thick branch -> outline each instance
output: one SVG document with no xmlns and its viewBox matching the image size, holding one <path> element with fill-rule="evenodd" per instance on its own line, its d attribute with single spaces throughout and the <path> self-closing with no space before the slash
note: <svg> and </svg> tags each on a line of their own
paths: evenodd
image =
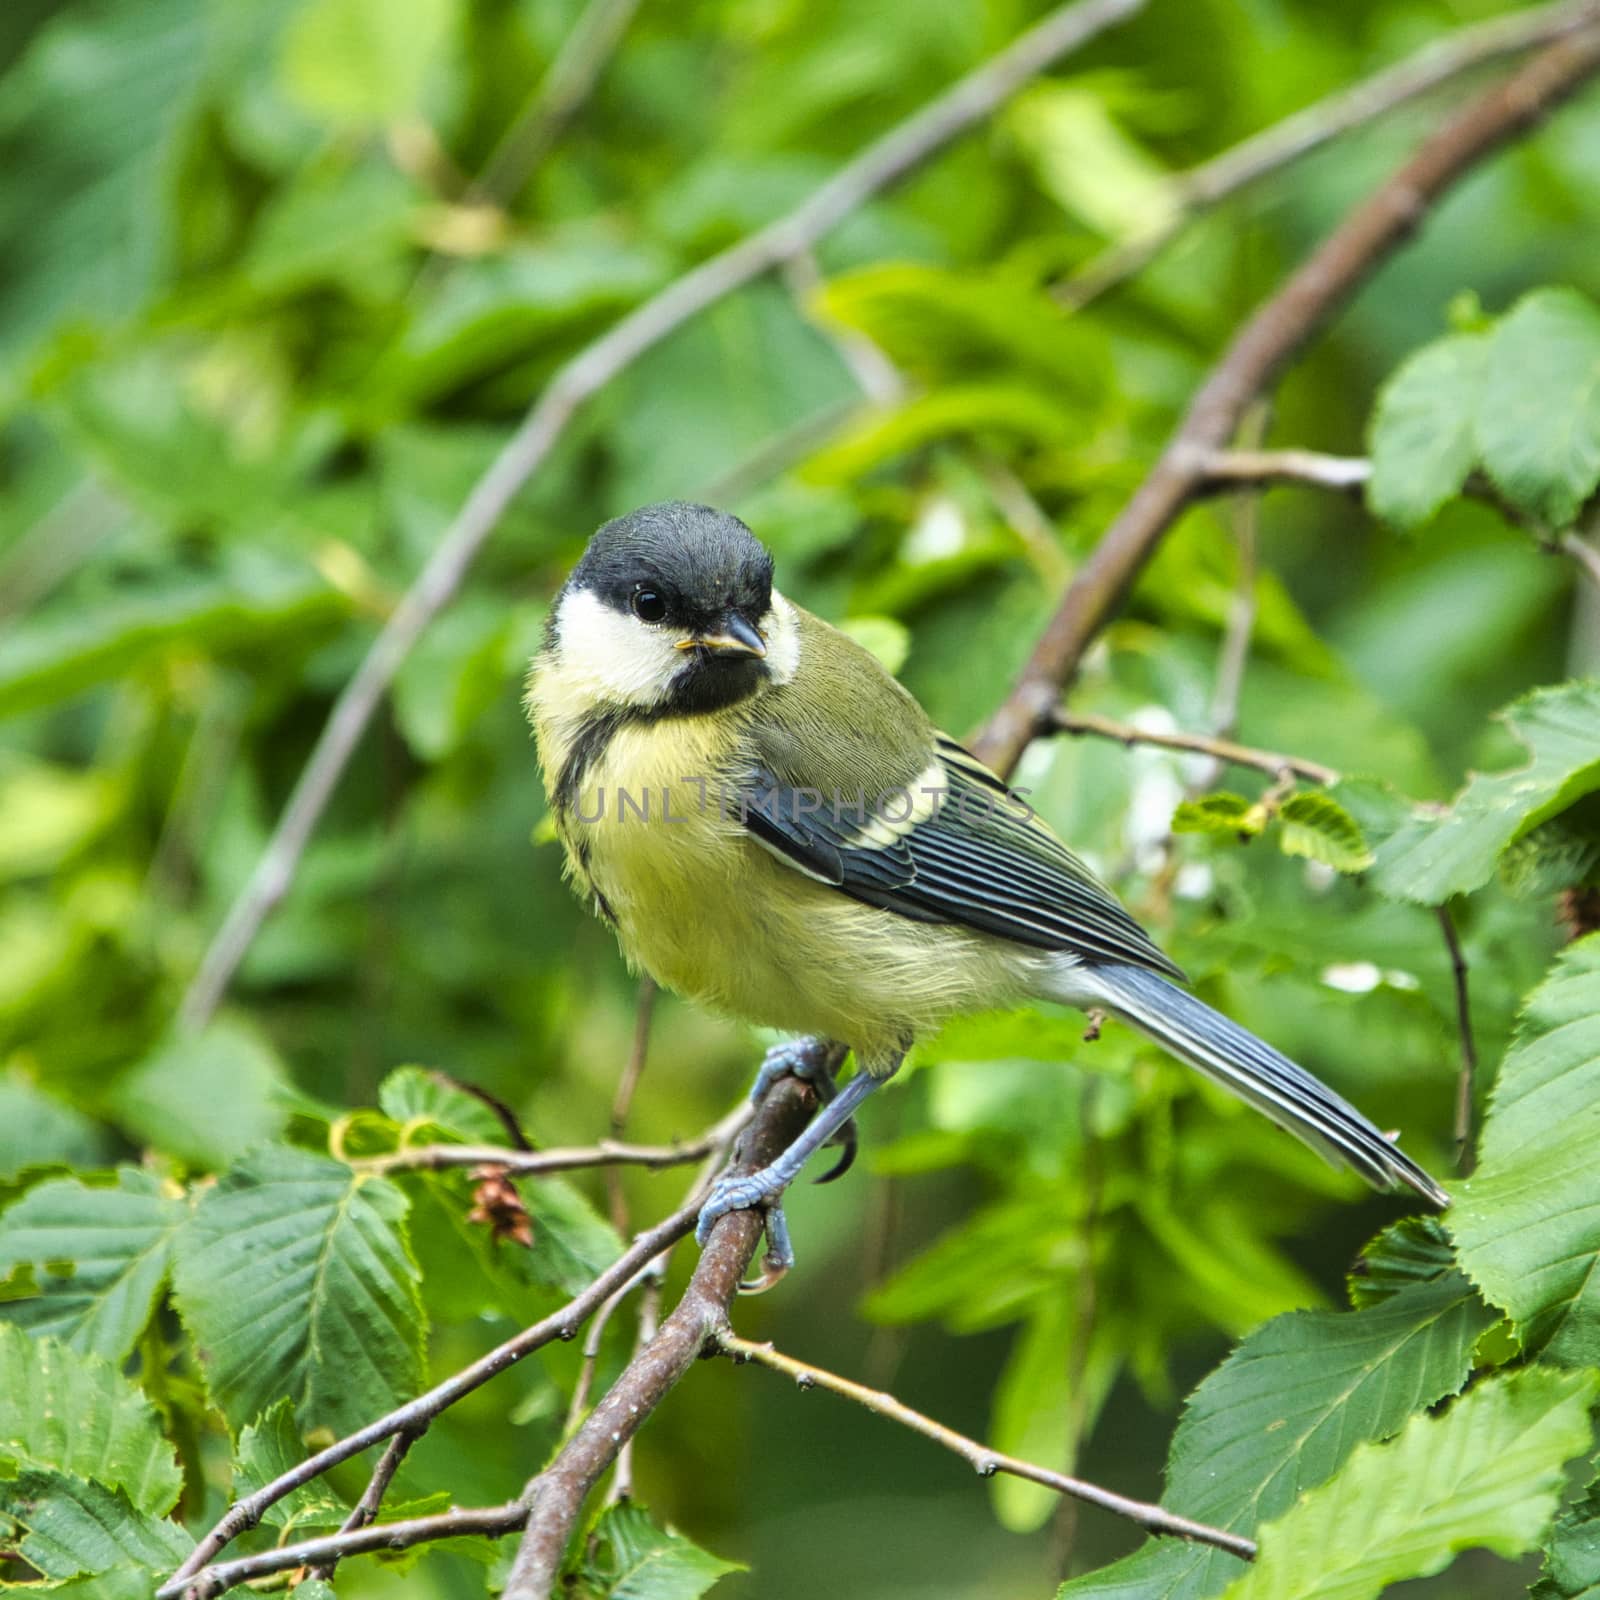
<svg viewBox="0 0 1600 1600">
<path fill-rule="evenodd" d="M 456 592 L 504 511 L 549 454 L 583 404 L 642 355 L 703 311 L 772 269 L 812 248 L 841 221 L 987 115 L 1055 60 L 1140 9 L 1145 0 L 1078 0 L 1059 9 L 874 143 L 787 214 L 678 278 L 561 366 L 471 493 L 339 697 L 267 846 L 208 949 L 180 1007 L 180 1022 L 193 1029 L 209 1020 L 264 919 L 287 892 L 301 855 L 388 686 L 423 632 Z"/>
<path fill-rule="evenodd" d="M 697 1360 L 725 1319 L 761 1239 L 762 1219 L 756 1211 L 738 1211 L 725 1214 L 714 1227 L 682 1299 L 539 1478 L 524 1537 L 504 1591 L 504 1600 L 547 1600 L 560 1572 L 567 1547 L 587 1495 L 636 1432 Z M 740 1164 L 749 1171 L 769 1164 L 802 1132 L 816 1101 L 810 1088 L 794 1079 L 783 1079 L 767 1094 L 740 1150 Z"/>
<path fill-rule="evenodd" d="M 1075 713 L 1059 707 L 1052 714 L 1046 731 L 1053 730 L 1077 736 L 1092 735 L 1115 740 L 1128 746 L 1143 745 L 1208 756 L 1221 763 L 1251 768 L 1277 778 L 1290 775 L 1326 786 L 1340 780 L 1337 771 L 1306 759 L 1278 754 L 1217 737 L 1179 732 L 1164 733 L 1147 730 L 1089 713 Z"/>
<path fill-rule="evenodd" d="M 1160 1507 L 1126 1497 L 1087 1482 L 996 1451 L 905 1405 L 893 1395 L 870 1388 L 823 1369 L 782 1354 L 770 1344 L 741 1339 L 724 1325 L 713 1333 L 716 1348 L 738 1362 L 754 1362 L 790 1376 L 802 1388 L 821 1388 L 850 1400 L 929 1439 L 968 1461 L 983 1478 L 1001 1473 L 1025 1479 L 1131 1520 L 1152 1534 L 1176 1537 L 1210 1545 L 1246 1560 L 1254 1559 L 1257 1547 L 1250 1539 L 1170 1513 Z"/>
<path fill-rule="evenodd" d="M 1197 217 L 1267 175 L 1280 170 L 1335 139 L 1487 63 L 1556 41 L 1597 17 L 1594 0 L 1560 0 L 1557 4 L 1503 14 L 1430 43 L 1412 56 L 1357 83 L 1337 91 L 1172 179 L 1175 207 L 1156 230 L 1103 250 L 1054 292 L 1068 306 L 1081 307 L 1140 272 Z"/>
<path fill-rule="evenodd" d="M 1082 566 L 1008 699 L 975 740 L 978 754 L 1000 773 L 1010 773 L 1030 739 L 1044 725 L 1092 639 L 1106 623 L 1167 530 L 1206 484 L 1208 461 L 1229 442 L 1248 406 L 1272 384 L 1288 362 L 1370 276 L 1400 248 L 1450 187 L 1499 148 L 1534 125 L 1600 69 L 1600 26 L 1589 26 L 1542 51 L 1525 67 L 1459 111 L 1398 171 L 1354 210 L 1239 332 L 1192 402 L 1182 422 L 1147 478 Z"/>
</svg>

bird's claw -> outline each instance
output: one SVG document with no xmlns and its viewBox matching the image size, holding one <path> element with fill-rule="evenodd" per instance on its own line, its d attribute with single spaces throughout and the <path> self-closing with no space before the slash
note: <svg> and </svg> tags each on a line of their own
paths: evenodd
<svg viewBox="0 0 1600 1600">
<path fill-rule="evenodd" d="M 762 1210 L 767 1246 L 761 1276 L 740 1285 L 741 1293 L 761 1292 L 777 1283 L 795 1264 L 795 1255 L 781 1197 L 785 1184 L 770 1178 L 766 1170 L 752 1174 L 718 1179 L 702 1208 L 696 1226 L 696 1240 L 704 1248 L 716 1223 L 723 1216 L 736 1210 L 757 1209 Z"/>
<path fill-rule="evenodd" d="M 812 1085 L 823 1103 L 830 1101 L 836 1093 L 832 1057 L 833 1049 L 824 1041 L 811 1036 L 777 1044 L 767 1051 L 750 1092 L 751 1103 L 759 1104 L 777 1081 L 786 1076 L 797 1078 Z"/>
</svg>

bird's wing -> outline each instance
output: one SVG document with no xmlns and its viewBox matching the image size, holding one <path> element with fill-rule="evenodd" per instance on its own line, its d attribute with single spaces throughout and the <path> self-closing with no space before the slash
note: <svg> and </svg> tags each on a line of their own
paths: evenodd
<svg viewBox="0 0 1600 1600">
<path fill-rule="evenodd" d="M 872 791 L 820 791 L 781 758 L 763 761 L 759 733 L 751 745 L 755 760 L 744 784 L 741 822 L 758 842 L 789 865 L 851 897 L 919 921 L 959 925 L 1040 949 L 1071 951 L 1092 959 L 1128 963 L 1179 978 L 1183 976 L 1114 897 L 1015 793 L 955 741 L 936 734 L 934 764 L 941 783 Z"/>
</svg>

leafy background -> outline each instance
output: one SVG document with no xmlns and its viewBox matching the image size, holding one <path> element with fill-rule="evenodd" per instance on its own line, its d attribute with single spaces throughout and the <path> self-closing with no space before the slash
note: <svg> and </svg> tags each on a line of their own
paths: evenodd
<svg viewBox="0 0 1600 1600">
<path fill-rule="evenodd" d="M 70 1593 L 138 1593 L 243 1486 L 459 1366 L 580 1286 L 615 1250 L 600 1183 L 526 1185 L 534 1247 L 489 1241 L 455 1176 L 355 1177 L 348 1161 L 425 1134 L 495 1139 L 500 1127 L 417 1068 L 439 1068 L 506 1098 L 541 1143 L 599 1135 L 632 1033 L 635 993 L 609 938 L 562 889 L 517 695 L 551 592 L 597 521 L 649 498 L 713 496 L 773 546 L 788 593 L 873 640 L 946 727 L 968 729 L 996 704 L 1064 578 L 1132 487 L 1241 313 L 1439 116 L 1437 101 L 1394 115 L 1202 220 L 1127 289 L 1069 318 L 1045 286 L 1168 212 L 1175 171 L 1493 6 L 1160 0 L 828 239 L 812 286 L 761 282 L 681 331 L 605 391 L 506 519 L 461 597 L 414 654 L 216 1024 L 183 1038 L 171 1018 L 208 937 L 247 875 L 336 692 L 472 482 L 561 358 L 687 266 L 788 207 L 857 148 L 1032 20 L 1029 6 L 724 1 L 640 8 L 573 125 L 509 193 L 473 187 L 581 12 L 567 0 L 11 0 L 0 23 L 0 1139 L 4 1500 L 22 1556 Z M 987 1019 L 951 1028 L 866 1118 L 863 1170 L 792 1201 L 802 1269 L 772 1297 L 738 1307 L 740 1330 L 881 1385 L 997 1445 L 1153 1498 L 1172 1438 L 1171 1504 L 1214 1520 L 1284 1518 L 1241 1595 L 1297 1593 L 1368 1506 L 1411 1506 L 1405 1528 L 1373 1522 L 1345 1594 L 1454 1563 L 1434 1594 L 1520 1593 L 1575 1457 L 1600 1346 L 1592 1286 L 1599 957 L 1561 919 L 1599 860 L 1600 610 L 1572 563 L 1546 554 L 1600 478 L 1599 100 L 1591 95 L 1465 184 L 1282 385 L 1272 440 L 1375 458 L 1369 502 L 1290 490 L 1265 497 L 1240 737 L 1337 768 L 1332 799 L 1261 810 L 1266 780 L 1086 740 L 1036 746 L 1019 774 L 1038 806 L 1110 877 L 1211 997 L 1342 1088 L 1438 1173 L 1449 1172 L 1458 1044 L 1450 963 L 1432 907 L 1450 899 L 1466 950 L 1479 1055 L 1502 1087 L 1451 1232 L 1385 1233 L 1347 1292 L 1360 1248 L 1404 1208 L 1370 1195 L 1116 1029 L 1088 1048 L 1074 1017 Z M 731 1563 L 718 1595 L 1038 1595 L 1133 1548 L 1132 1530 L 1004 1479 L 989 1486 L 873 1418 L 719 1362 L 695 1371 L 640 1440 L 641 1502 Z M 1239 569 L 1239 512 L 1212 502 L 1183 519 L 1081 677 L 1077 709 L 1204 728 Z M 411 1454 L 392 1508 L 510 1496 L 558 1441 L 579 1354 L 557 1346 L 454 1409 Z M 661 1140 L 701 1129 L 740 1092 L 764 1041 L 663 998 L 629 1133 Z M 725 1567 L 627 1510 L 610 1516 L 581 1582 L 593 1593 L 699 1594 Z M 1214 1594 L 1239 1573 L 1225 1556 L 1167 1547 L 1069 1587 L 1069 1594 Z M 482 1559 L 460 1544 L 401 1568 L 347 1563 L 340 1595 L 482 1594 Z M 1592 1593 L 1593 1500 L 1563 1512 L 1541 1595 Z M 260 1539 L 337 1523 L 357 1476 L 285 1500 Z M 898 394 L 864 407 L 839 342 L 862 334 L 894 365 Z M 671 1177 L 627 1176 L 635 1217 L 671 1203 Z M 1430 1418 L 1477 1366 L 1512 1368 Z M 602 1363 L 615 1372 L 632 1332 L 618 1317 Z"/>
</svg>

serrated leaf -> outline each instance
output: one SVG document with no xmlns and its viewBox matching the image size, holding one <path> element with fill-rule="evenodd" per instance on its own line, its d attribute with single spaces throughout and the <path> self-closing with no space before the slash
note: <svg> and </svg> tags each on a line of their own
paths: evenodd
<svg viewBox="0 0 1600 1600">
<path fill-rule="evenodd" d="M 1262 831 L 1266 823 L 1265 815 L 1256 803 L 1232 792 L 1218 792 L 1193 800 L 1185 800 L 1175 808 L 1170 827 L 1173 833 L 1204 833 L 1255 836 Z"/>
<path fill-rule="evenodd" d="M 1461 1263 L 1489 1300 L 1511 1315 L 1527 1345 L 1562 1363 L 1587 1366 L 1600 1361 L 1600 1174 L 1593 1157 L 1600 1134 L 1600 936 L 1592 936 L 1562 951 L 1552 972 L 1530 998 L 1495 1084 L 1484 1125 L 1477 1172 L 1457 1189 L 1450 1220 Z"/>
<path fill-rule="evenodd" d="M 1441 339 L 1419 351 L 1400 366 L 1380 391 L 1368 432 L 1372 471 L 1367 490 L 1368 505 L 1377 518 L 1408 530 L 1429 520 L 1446 501 L 1459 494 L 1478 459 L 1475 426 L 1489 355 L 1489 338 L 1483 334 L 1463 333 Z"/>
<path fill-rule="evenodd" d="M 1486 472 L 1508 500 L 1556 530 L 1569 525 L 1600 482 L 1600 310 L 1585 296 L 1569 288 L 1547 288 L 1528 294 L 1501 320 L 1492 337 L 1475 435 Z"/>
<path fill-rule="evenodd" d="M 464 1143 L 506 1144 L 507 1131 L 492 1108 L 482 1100 L 449 1080 L 447 1076 L 418 1065 L 406 1065 L 389 1072 L 378 1089 L 378 1104 L 385 1114 L 401 1126 L 429 1126 Z"/>
<path fill-rule="evenodd" d="M 1174 1436 L 1163 1503 L 1170 1510 L 1246 1535 L 1288 1509 L 1304 1491 L 1331 1478 L 1360 1441 L 1389 1438 L 1413 1412 L 1457 1391 L 1470 1373 L 1474 1343 L 1495 1318 L 1461 1274 L 1453 1272 L 1435 1281 L 1417 1284 L 1366 1310 L 1347 1312 L 1295 1312 L 1277 1318 L 1252 1334 L 1194 1391 Z M 1238 1559 L 1213 1549 L 1164 1541 L 1149 1543 L 1133 1555 L 1062 1587 L 1062 1600 L 1192 1600 L 1214 1593 L 1241 1570 Z"/>
<path fill-rule="evenodd" d="M 177 1525 L 137 1510 L 123 1492 L 59 1471 L 30 1470 L 0 1484 L 0 1518 L 10 1518 L 25 1533 L 17 1547 L 22 1556 L 48 1578 L 70 1578 L 82 1574 L 96 1575 L 132 1562 L 163 1574 L 182 1562 L 193 1548 L 193 1540 Z"/>
<path fill-rule="evenodd" d="M 1363 1250 L 1359 1261 L 1347 1280 L 1352 1304 L 1358 1309 L 1376 1305 L 1402 1290 L 1420 1282 L 1433 1282 L 1454 1268 L 1455 1258 L 1449 1235 L 1436 1216 L 1408 1217 L 1386 1229 Z"/>
<path fill-rule="evenodd" d="M 598 1548 L 577 1576 L 576 1594 L 583 1600 L 700 1600 L 723 1575 L 744 1569 L 742 1564 L 723 1561 L 669 1530 L 658 1527 L 641 1507 L 625 1502 L 607 1509 L 596 1524 L 590 1539 Z"/>
<path fill-rule="evenodd" d="M 1323 793 L 1301 792 L 1288 797 L 1277 812 L 1280 822 L 1279 844 L 1284 853 L 1316 861 L 1347 874 L 1360 872 L 1371 866 L 1375 858 L 1354 818 L 1335 800 Z"/>
<path fill-rule="evenodd" d="M 1587 1410 L 1600 1384 L 1597 1375 L 1528 1369 L 1482 1383 L 1439 1416 L 1418 1416 L 1389 1443 L 1361 1445 L 1332 1480 L 1311 1491 L 1279 1521 L 1262 1528 L 1257 1563 L 1225 1591 L 1225 1600 L 1373 1600 L 1391 1583 L 1439 1572 L 1464 1548 L 1485 1548 L 1512 1559 L 1534 1546 L 1555 1513 L 1564 1483 L 1563 1464 L 1588 1446 L 1592 1434 Z"/>
<path fill-rule="evenodd" d="M 6 1476 L 21 1468 L 58 1470 L 125 1491 L 136 1510 L 163 1516 L 175 1503 L 183 1482 L 170 1445 L 163 1439 L 157 1416 L 141 1391 L 108 1362 L 70 1349 L 52 1338 L 32 1338 L 17 1327 L 0 1326 L 0 1467 L 10 1464 Z"/>
<path fill-rule="evenodd" d="M 265 1486 L 301 1463 L 309 1453 L 294 1418 L 293 1402 L 285 1397 L 240 1433 L 234 1464 L 232 1498 L 236 1500 Z M 320 1477 L 291 1491 L 263 1512 L 262 1522 L 300 1537 L 302 1530 L 340 1526 L 350 1510 L 329 1488 L 325 1478 Z"/>
<path fill-rule="evenodd" d="M 135 1168 L 121 1168 L 113 1186 L 92 1185 L 75 1178 L 52 1180 L 31 1188 L 0 1217 L 0 1276 L 24 1265 L 32 1268 L 35 1293 L 0 1305 L 0 1317 L 39 1334 L 54 1334 L 76 1350 L 119 1362 L 129 1354 L 149 1320 L 168 1274 L 172 1242 L 186 1215 L 183 1201 L 167 1193 L 154 1175 Z"/>
<path fill-rule="evenodd" d="M 423 1316 L 415 1267 L 404 1230 L 407 1201 L 395 1184 L 355 1173 L 341 1163 L 293 1148 L 269 1147 L 248 1157 L 204 1196 L 177 1240 L 175 1274 L 177 1305 L 200 1351 L 209 1392 L 237 1431 L 285 1395 L 293 1400 L 302 1427 L 325 1425 L 342 1433 L 390 1409 L 422 1388 Z"/>
<path fill-rule="evenodd" d="M 1537 690 L 1502 713 L 1509 730 L 1530 750 L 1527 764 L 1503 773 L 1475 775 L 1443 819 L 1419 818 L 1396 830 L 1378 849 L 1373 881 L 1387 895 L 1421 904 L 1440 905 L 1454 895 L 1473 892 L 1489 881 L 1505 848 L 1600 787 L 1600 681 L 1589 679 Z"/>
<path fill-rule="evenodd" d="M 1529 1591 L 1529 1600 L 1600 1600 L 1600 1483 L 1590 1485 L 1582 1497 L 1561 1514 L 1546 1544 L 1541 1577 Z"/>
</svg>

